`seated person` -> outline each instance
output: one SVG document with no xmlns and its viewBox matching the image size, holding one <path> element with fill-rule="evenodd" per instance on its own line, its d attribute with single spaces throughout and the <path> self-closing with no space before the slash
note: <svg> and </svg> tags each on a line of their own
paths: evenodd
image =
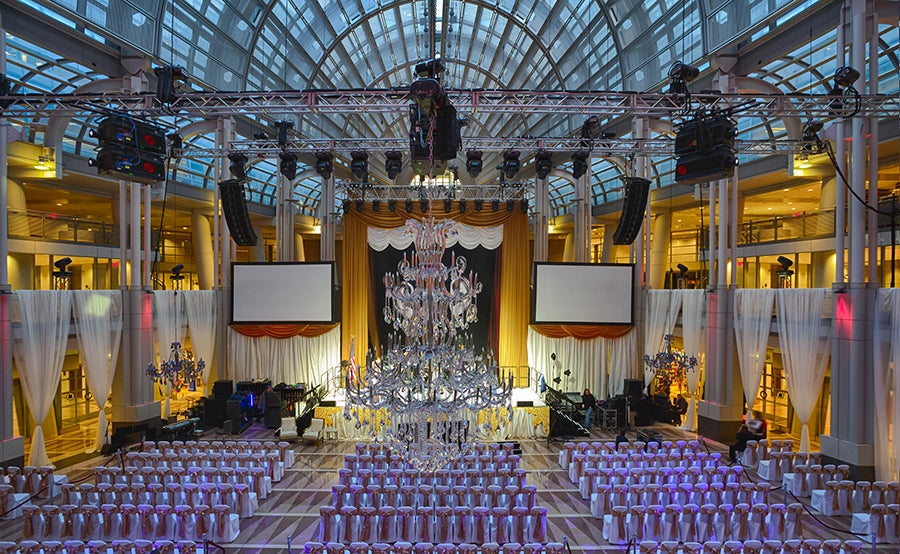
<svg viewBox="0 0 900 554">
<path fill-rule="evenodd" d="M 764 420 L 755 418 L 748 418 L 746 422 L 740 427 L 736 435 L 736 442 L 729 447 L 729 455 L 732 463 L 736 462 L 737 453 L 745 451 L 748 440 L 758 440 L 766 437 L 766 433 Z"/>
<path fill-rule="evenodd" d="M 618 434 L 615 438 L 617 450 L 618 450 L 618 445 L 623 442 L 626 443 L 630 442 L 626 435 L 626 432 L 624 428 L 620 428 Z"/>
<path fill-rule="evenodd" d="M 589 429 L 590 427 L 592 413 L 597 402 L 595 397 L 591 393 L 589 389 L 585 387 L 582 397 L 582 406 L 585 411 L 584 427 Z"/>
</svg>

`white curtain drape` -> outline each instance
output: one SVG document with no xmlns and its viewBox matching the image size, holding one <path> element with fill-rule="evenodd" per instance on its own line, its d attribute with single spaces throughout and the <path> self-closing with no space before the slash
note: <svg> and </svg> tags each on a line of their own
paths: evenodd
<svg viewBox="0 0 900 554">
<path fill-rule="evenodd" d="M 697 365 L 686 372 L 687 385 L 690 396 L 688 407 L 682 429 L 693 432 L 697 430 L 697 415 L 696 406 L 701 397 L 703 379 L 705 363 L 705 334 L 703 324 L 706 295 L 704 290 L 682 290 L 682 321 L 684 350 L 687 355 L 696 357 Z"/>
<path fill-rule="evenodd" d="M 105 409 L 110 393 L 118 359 L 123 325 L 122 294 L 120 290 L 74 290 L 74 317 L 79 350 L 84 367 L 86 380 L 98 408 L 98 419 L 97 434 L 93 445 L 87 452 L 98 452 L 109 442 L 108 427 Z"/>
<path fill-rule="evenodd" d="M 236 381 L 270 378 L 274 384 L 283 383 L 289 384 L 304 383 L 315 385 L 326 383 L 328 368 L 339 367 L 340 363 L 340 326 L 318 337 L 306 337 L 298 336 L 289 338 L 255 337 L 248 337 L 228 329 L 228 358 Z"/>
<path fill-rule="evenodd" d="M 184 343 L 187 320 L 184 308 L 184 294 L 173 290 L 154 291 L 155 327 L 156 335 L 157 361 L 168 359 L 172 342 Z M 162 419 L 168 419 L 171 415 L 171 398 L 172 390 L 171 385 L 167 384 L 160 387 L 165 397 L 162 409 Z"/>
<path fill-rule="evenodd" d="M 71 291 L 45 291 L 23 290 L 16 292 L 21 318 L 21 336 L 15 339 L 13 350 L 26 401 L 36 424 L 33 435 L 28 465 L 40 467 L 52 465 L 46 450 L 42 424 L 46 418 L 60 381 L 70 328 L 72 297 Z"/>
<path fill-rule="evenodd" d="M 829 333 L 822 332 L 822 316 L 826 290 L 822 289 L 778 289 L 776 293 L 776 309 L 782 358 L 791 402 L 802 427 L 799 451 L 808 452 L 810 447 L 808 424 L 821 388 L 830 354 L 830 340 Z"/>
<path fill-rule="evenodd" d="M 186 311 L 190 337 L 195 361 L 204 360 L 206 366 L 203 371 L 202 376 L 203 386 L 208 393 L 211 384 L 207 381 L 215 350 L 215 346 L 217 319 L 217 297 L 218 291 L 212 290 L 192 290 L 182 292 Z"/>
<path fill-rule="evenodd" d="M 875 315 L 874 350 L 874 382 L 881 385 L 874 388 L 874 422 L 875 426 L 874 441 L 876 479 L 884 481 L 896 481 L 900 475 L 900 373 L 897 369 L 900 365 L 900 289 L 880 289 Z"/>
<path fill-rule="evenodd" d="M 607 386 L 609 369 L 608 358 L 608 339 L 600 338 L 583 340 L 572 337 L 558 338 L 548 338 L 529 328 L 527 340 L 528 362 L 529 366 L 544 374 L 548 385 L 561 391 L 582 391 L 586 388 L 590 389 L 597 398 L 604 399 Z M 552 368 L 551 354 L 555 354 L 561 365 L 561 371 L 557 371 Z M 572 371 L 570 377 L 562 374 L 558 375 L 562 379 L 560 385 L 554 384 L 553 380 L 558 374 L 566 370 Z"/>
<path fill-rule="evenodd" d="M 456 225 L 457 235 L 449 237 L 446 246 L 451 247 L 459 244 L 465 248 L 470 250 L 480 246 L 490 250 L 498 248 L 502 242 L 503 232 L 503 225 L 488 227 L 479 227 L 471 226 L 457 222 Z M 405 250 L 413 243 L 413 235 L 408 233 L 406 225 L 394 228 L 386 229 L 368 226 L 367 242 L 375 251 L 382 251 L 389 246 L 399 250 Z"/>
<path fill-rule="evenodd" d="M 735 308 L 733 316 L 736 344 L 744 394 L 748 407 L 748 411 L 752 409 L 759 390 L 760 381 L 765 365 L 765 357 L 772 316 L 773 303 L 775 298 L 775 289 L 737 289 L 735 296 Z"/>
<path fill-rule="evenodd" d="M 661 350 L 664 339 L 664 335 L 672 333 L 681 307 L 682 290 L 659 289 L 647 291 L 647 302 L 644 339 L 644 353 L 652 358 Z M 651 382 L 654 377 L 654 373 L 643 366 L 643 378 L 645 386 Z"/>
<path fill-rule="evenodd" d="M 624 393 L 624 380 L 633 377 L 640 371 L 637 349 L 637 331 L 633 329 L 622 337 L 608 340 L 609 346 L 609 376 L 607 397 L 609 398 Z"/>
</svg>

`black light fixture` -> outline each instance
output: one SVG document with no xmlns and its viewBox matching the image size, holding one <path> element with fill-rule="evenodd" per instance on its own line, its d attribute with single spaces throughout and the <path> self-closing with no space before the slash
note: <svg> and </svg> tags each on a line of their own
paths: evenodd
<svg viewBox="0 0 900 554">
<path fill-rule="evenodd" d="M 368 180 L 368 154 L 364 151 L 354 151 L 350 153 L 351 159 L 350 169 L 354 176 L 361 182 L 366 183 Z"/>
<path fill-rule="evenodd" d="M 599 116 L 593 115 L 588 117 L 585 121 L 582 126 L 581 133 L 581 138 L 595 138 L 599 130 Z"/>
<path fill-rule="evenodd" d="M 806 152 L 812 151 L 821 152 L 823 144 L 818 134 L 822 130 L 824 123 L 819 120 L 809 120 L 804 124 L 802 140 L 808 144 L 804 144 L 803 149 Z"/>
<path fill-rule="evenodd" d="M 389 199 L 388 202 L 388 207 L 391 212 L 394 212 L 396 209 L 396 200 L 394 199 Z"/>
<path fill-rule="evenodd" d="M 402 157 L 402 153 L 398 151 L 390 151 L 386 153 L 385 166 L 385 170 L 389 179 L 394 180 L 398 177 L 402 170 L 403 164 Z"/>
<path fill-rule="evenodd" d="M 508 179 L 513 179 L 520 169 L 520 163 L 519 159 L 520 153 L 518 150 L 511 149 L 503 152 L 503 161 L 501 167 L 502 174 Z"/>
<path fill-rule="evenodd" d="M 535 170 L 538 178 L 543 180 L 547 178 L 552 170 L 553 165 L 552 162 L 552 157 L 551 153 L 545 150 L 539 150 L 535 157 Z"/>
<path fill-rule="evenodd" d="M 450 213 L 452 209 L 452 199 L 448 197 L 449 198 L 445 198 L 444 203 L 445 214 L 446 213 Z"/>
<path fill-rule="evenodd" d="M 527 215 L 529 208 L 529 203 L 527 199 L 523 198 L 520 202 L 520 205 L 522 213 L 526 213 Z"/>
<path fill-rule="evenodd" d="M 412 199 L 407 199 L 405 203 L 406 212 L 408 213 L 412 213 L 413 209 L 413 203 Z"/>
<path fill-rule="evenodd" d="M 466 169 L 470 177 L 476 178 L 483 168 L 483 160 L 482 162 L 483 152 L 476 150 L 468 150 L 466 157 Z"/>
<path fill-rule="evenodd" d="M 283 120 L 275 122 L 275 126 L 277 130 L 277 144 L 282 147 L 286 145 L 288 141 L 288 130 L 292 129 L 294 125 L 293 121 L 286 120 Z"/>
<path fill-rule="evenodd" d="M 246 163 L 248 159 L 246 155 L 241 153 L 232 153 L 227 156 L 230 162 L 229 171 L 234 178 L 239 181 L 243 181 L 247 179 L 246 170 Z"/>
<path fill-rule="evenodd" d="M 833 78 L 834 84 L 830 94 L 835 95 L 839 95 L 850 91 L 855 92 L 853 85 L 861 76 L 860 72 L 852 67 L 848 66 L 842 66 L 836 70 Z"/>
<path fill-rule="evenodd" d="M 178 99 L 176 88 L 186 82 L 187 78 L 183 67 L 169 65 L 155 68 L 154 70 L 157 80 L 156 97 L 159 102 L 163 104 L 170 104 L 174 102 Z"/>
<path fill-rule="evenodd" d="M 500 204 L 498 199 L 495 199 L 491 201 L 491 207 L 494 212 L 500 211 L 499 210 Z"/>
<path fill-rule="evenodd" d="M 378 212 L 380 210 L 381 200 L 376 198 L 377 199 L 373 199 L 372 204 L 372 208 L 374 212 Z"/>
<path fill-rule="evenodd" d="M 475 211 L 481 211 L 483 208 L 483 199 L 477 199 L 474 201 L 474 205 Z"/>
<path fill-rule="evenodd" d="M 578 150 L 572 154 L 572 174 L 575 179 L 579 179 L 586 174 L 588 167 L 588 151 L 584 150 Z"/>
<path fill-rule="evenodd" d="M 177 264 L 171 268 L 170 273 L 171 271 L 170 278 L 173 282 L 173 288 L 181 288 L 179 287 L 175 287 L 176 283 L 175 282 L 183 280 L 185 276 L 180 273 L 184 268 L 184 264 Z"/>
<path fill-rule="evenodd" d="M 458 204 L 459 212 L 461 213 L 465 213 L 467 206 L 467 202 L 465 198 L 459 200 Z"/>
<path fill-rule="evenodd" d="M 67 266 L 72 263 L 72 259 L 69 257 L 65 257 L 55 261 L 53 265 L 57 268 L 57 271 L 54 271 L 52 275 L 57 278 L 66 278 L 72 276 L 72 272 L 67 270 Z"/>
<path fill-rule="evenodd" d="M 506 204 L 506 208 L 508 212 L 512 212 L 515 208 L 515 203 L 514 199 L 509 198 L 511 199 L 507 199 Z"/>
<path fill-rule="evenodd" d="M 689 95 L 690 93 L 686 84 L 691 82 L 699 76 L 699 69 L 695 67 L 677 60 L 670 68 L 668 72 L 668 76 L 671 82 L 668 93 L 678 95 Z"/>
<path fill-rule="evenodd" d="M 365 202 L 363 198 L 357 198 L 355 202 L 357 211 L 363 211 Z"/>
<path fill-rule="evenodd" d="M 421 198 L 420 201 L 420 209 L 422 213 L 427 213 L 429 209 L 429 200 L 425 198 Z"/>
<path fill-rule="evenodd" d="M 342 202 L 342 209 L 345 214 L 350 212 L 351 208 L 351 201 L 348 199 L 344 199 Z"/>
<path fill-rule="evenodd" d="M 793 264 L 793 260 L 782 255 L 777 258 L 777 262 L 781 265 L 781 271 L 788 271 Z"/>
<path fill-rule="evenodd" d="M 676 266 L 679 271 L 679 275 L 680 277 L 684 277 L 690 269 L 685 265 L 682 263 L 680 263 Z"/>
<path fill-rule="evenodd" d="M 180 152 L 183 148 L 183 138 L 178 132 L 174 132 L 166 136 L 169 142 L 170 148 L 170 156 L 173 157 L 180 156 Z"/>
<path fill-rule="evenodd" d="M 324 179 L 330 179 L 333 173 L 333 155 L 328 151 L 316 151 L 316 161 L 315 168 L 317 173 Z"/>
<path fill-rule="evenodd" d="M 297 170 L 297 155 L 291 152 L 283 152 L 279 154 L 280 161 L 279 168 L 282 175 L 289 180 L 293 180 L 296 178 Z"/>
</svg>

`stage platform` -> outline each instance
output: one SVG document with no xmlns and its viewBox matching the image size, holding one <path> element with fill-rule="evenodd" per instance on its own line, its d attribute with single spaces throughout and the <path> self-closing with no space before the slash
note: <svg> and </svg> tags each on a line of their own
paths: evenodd
<svg viewBox="0 0 900 554">
<path fill-rule="evenodd" d="M 534 390 L 529 388 L 513 389 L 512 398 L 513 411 L 511 422 L 506 409 L 501 410 L 500 419 L 506 421 L 490 437 L 480 437 L 484 440 L 504 440 L 520 438 L 546 438 L 549 427 L 549 409 Z M 323 419 L 325 426 L 324 435 L 326 440 L 371 439 L 370 429 L 364 426 L 357 429 L 357 423 L 354 417 L 349 420 L 344 418 L 345 402 L 340 390 L 326 397 L 325 401 L 334 401 L 335 406 L 316 406 L 314 417 Z M 372 414 L 366 413 L 365 417 L 376 430 L 380 428 L 385 414 Z M 484 423 L 486 417 L 490 417 L 489 412 L 478 413 L 478 423 Z"/>
</svg>

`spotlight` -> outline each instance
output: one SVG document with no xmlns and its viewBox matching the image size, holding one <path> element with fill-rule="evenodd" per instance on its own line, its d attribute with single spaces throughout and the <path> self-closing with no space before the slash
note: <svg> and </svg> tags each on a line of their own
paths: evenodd
<svg viewBox="0 0 900 554">
<path fill-rule="evenodd" d="M 539 150 L 535 157 L 535 169 L 538 178 L 543 180 L 547 178 L 552 170 L 552 155 L 548 152 L 544 150 Z"/>
<path fill-rule="evenodd" d="M 595 138 L 596 133 L 599 128 L 599 116 L 589 116 L 585 121 L 582 127 L 581 132 L 581 138 Z"/>
<path fill-rule="evenodd" d="M 794 262 L 790 259 L 784 256 L 779 256 L 777 259 L 778 263 L 782 265 L 781 270 L 787 272 Z"/>
<path fill-rule="evenodd" d="M 350 212 L 351 208 L 351 201 L 348 199 L 344 199 L 342 202 L 342 209 L 345 214 Z"/>
<path fill-rule="evenodd" d="M 836 70 L 833 78 L 834 80 L 834 88 L 836 89 L 841 88 L 849 90 L 853 88 L 853 84 L 859 79 L 861 75 L 859 71 L 849 66 L 842 66 Z"/>
<path fill-rule="evenodd" d="M 396 209 L 396 200 L 391 198 L 388 202 L 388 207 L 391 212 L 394 212 Z"/>
<path fill-rule="evenodd" d="M 407 199 L 405 203 L 406 212 L 410 214 L 413 210 L 413 202 L 411 199 Z"/>
<path fill-rule="evenodd" d="M 483 168 L 483 163 L 482 159 L 483 153 L 477 150 L 471 150 L 467 152 L 466 168 L 469 176 L 473 178 L 477 177 Z"/>
<path fill-rule="evenodd" d="M 287 134 L 289 129 L 293 128 L 294 123 L 291 121 L 285 120 L 275 122 L 275 126 L 277 130 L 277 144 L 283 148 L 287 143 Z"/>
<path fill-rule="evenodd" d="M 279 154 L 280 162 L 279 168 L 282 175 L 288 180 L 293 180 L 296 178 L 297 170 L 297 155 L 290 152 L 283 152 Z"/>
<path fill-rule="evenodd" d="M 450 213 L 452 209 L 452 199 L 447 197 L 444 201 L 444 205 L 445 211 L 446 213 Z"/>
<path fill-rule="evenodd" d="M 177 86 L 186 83 L 187 77 L 182 66 L 163 66 L 155 68 L 154 72 L 157 78 L 156 99 L 163 104 L 170 104 L 174 102 L 178 99 L 178 95 L 176 91 Z"/>
<path fill-rule="evenodd" d="M 584 150 L 578 150 L 572 154 L 572 174 L 575 179 L 579 179 L 586 174 L 589 165 L 587 160 L 588 158 L 588 151 Z"/>
<path fill-rule="evenodd" d="M 170 143 L 170 152 L 179 151 L 183 149 L 183 138 L 178 132 L 174 132 L 166 136 Z"/>
<path fill-rule="evenodd" d="M 444 71 L 445 67 L 443 63 L 440 59 L 433 59 L 418 63 L 415 67 L 415 72 L 418 77 L 423 78 L 433 78 L 435 77 Z"/>
<path fill-rule="evenodd" d="M 523 198 L 520 202 L 520 205 L 522 213 L 528 213 L 529 205 L 529 204 L 528 200 Z"/>
<path fill-rule="evenodd" d="M 683 277 L 686 275 L 689 270 L 689 268 L 685 265 L 681 263 L 680 263 L 676 266 L 679 271 L 680 276 Z"/>
<path fill-rule="evenodd" d="M 386 153 L 385 169 L 390 180 L 395 180 L 402 170 L 402 154 L 398 151 L 390 151 Z"/>
<path fill-rule="evenodd" d="M 464 199 L 460 199 L 458 203 L 459 211 L 461 213 L 465 213 L 467 206 L 467 201 Z"/>
<path fill-rule="evenodd" d="M 240 153 L 232 153 L 227 156 L 230 162 L 229 171 L 234 178 L 239 181 L 247 180 L 246 169 L 247 156 Z"/>
<path fill-rule="evenodd" d="M 669 68 L 668 76 L 671 81 L 670 87 L 668 93 L 678 95 L 688 95 L 689 91 L 686 85 L 696 79 L 699 74 L 699 69 L 693 66 L 677 61 Z"/>
<path fill-rule="evenodd" d="M 184 275 L 181 274 L 182 269 L 183 271 L 184 265 L 182 264 L 177 264 L 171 268 L 171 272 L 170 279 L 173 281 L 180 281 L 184 279 Z"/>
<path fill-rule="evenodd" d="M 379 199 L 374 199 L 372 202 L 372 208 L 374 212 L 376 212 L 380 210 L 381 200 Z"/>
<path fill-rule="evenodd" d="M 72 263 L 72 259 L 70 257 L 66 257 L 58 260 L 52 264 L 61 271 L 65 271 L 67 266 Z"/>
<path fill-rule="evenodd" d="M 364 209 L 364 199 L 360 198 L 356 200 L 356 207 L 357 211 L 363 211 Z"/>
<path fill-rule="evenodd" d="M 267 133 L 260 131 L 258 132 L 253 133 L 253 138 L 256 140 L 267 141 L 269 137 Z"/>
<path fill-rule="evenodd" d="M 520 152 L 512 149 L 504 152 L 502 165 L 500 170 L 507 179 L 513 179 L 520 169 L 520 163 L 519 158 Z"/>
<path fill-rule="evenodd" d="M 330 179 L 333 173 L 333 157 L 331 153 L 327 151 L 318 151 L 316 154 L 316 163 L 315 168 L 317 173 L 324 179 Z"/>
<path fill-rule="evenodd" d="M 495 199 L 491 201 L 491 207 L 494 212 L 500 211 L 499 210 L 499 199 Z"/>
<path fill-rule="evenodd" d="M 823 144 L 818 134 L 822 129 L 824 125 L 822 121 L 816 120 L 809 120 L 804 124 L 802 140 L 806 143 L 812 143 L 803 145 L 804 152 L 809 151 L 821 152 Z"/>
<path fill-rule="evenodd" d="M 368 181 L 368 154 L 364 151 L 353 151 L 351 154 L 351 160 L 350 169 L 354 176 L 356 176 L 359 181 L 365 183 Z"/>
<path fill-rule="evenodd" d="M 429 201 L 426 199 L 422 198 L 421 200 L 420 198 L 420 210 L 424 213 L 428 212 L 429 210 Z"/>
<path fill-rule="evenodd" d="M 474 201 L 474 205 L 475 211 L 481 211 L 483 208 L 483 199 L 477 199 Z"/>
<path fill-rule="evenodd" d="M 506 204 L 506 208 L 508 212 L 512 212 L 514 210 L 515 206 L 515 201 L 512 199 L 507 199 Z"/>
</svg>

